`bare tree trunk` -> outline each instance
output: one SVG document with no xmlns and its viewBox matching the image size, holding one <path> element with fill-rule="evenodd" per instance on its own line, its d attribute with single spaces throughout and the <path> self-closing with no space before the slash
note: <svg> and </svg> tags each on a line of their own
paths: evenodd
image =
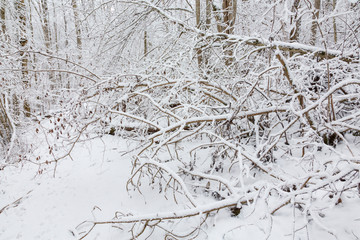
<svg viewBox="0 0 360 240">
<path fill-rule="evenodd" d="M 1 0 L 0 11 L 1 28 L 2 33 L 5 37 L 6 35 L 6 10 L 5 9 L 6 5 L 6 0 Z"/>
<path fill-rule="evenodd" d="M 237 0 L 223 0 L 222 3 L 222 9 L 216 9 L 215 5 L 213 5 L 213 7 L 215 11 L 215 18 L 217 22 L 217 28 L 218 32 L 230 34 L 234 34 L 234 26 L 236 21 L 237 9 Z M 235 59 L 234 58 L 234 44 L 232 43 L 225 43 L 223 46 L 223 50 L 225 62 L 225 65 L 228 66 L 232 65 Z"/>
<path fill-rule="evenodd" d="M 54 36 L 53 39 L 56 51 L 57 54 L 59 51 L 59 45 L 58 32 L 57 21 L 53 21 L 54 32 Z M 56 10 L 55 6 L 55 2 L 53 0 L 53 5 L 52 5 L 54 17 L 54 19 L 57 19 L 57 14 L 55 8 Z"/>
<path fill-rule="evenodd" d="M 26 25 L 26 9 L 25 0 L 18 0 L 16 4 L 16 8 L 18 16 L 19 26 L 19 41 L 20 49 L 23 50 L 26 48 L 28 42 L 26 30 L 27 30 Z M 24 83 L 27 87 L 29 83 L 26 77 L 28 73 L 27 69 L 28 65 L 28 59 L 25 54 L 24 51 L 20 51 L 21 61 L 22 72 L 24 79 Z"/>
<path fill-rule="evenodd" d="M 144 41 L 144 57 L 146 57 L 148 53 L 148 37 L 146 29 L 144 32 L 143 43 Z"/>
<path fill-rule="evenodd" d="M 317 19 L 318 21 L 320 9 L 321 4 L 321 0 L 314 0 L 314 11 L 315 11 L 313 15 L 313 20 L 311 28 L 311 38 L 310 43 L 311 45 L 315 45 L 316 41 L 317 32 L 318 24 Z"/>
<path fill-rule="evenodd" d="M 205 27 L 205 31 L 208 31 L 210 29 L 211 21 L 212 4 L 212 0 L 206 0 L 206 10 Z M 209 60 L 210 54 L 209 50 L 206 50 L 204 53 L 204 62 L 205 68 L 208 68 L 209 66 Z"/>
<path fill-rule="evenodd" d="M 68 21 L 66 17 L 66 14 L 64 2 L 62 1 L 61 3 L 63 11 L 62 15 L 64 23 L 64 27 L 65 43 L 64 42 L 66 50 L 67 49 L 69 45 L 69 36 L 68 25 Z M 71 87 L 71 82 L 68 77 L 68 74 L 64 74 L 64 79 L 67 79 L 61 83 L 65 85 L 65 88 L 70 89 Z M 66 60 L 67 58 L 68 60 L 69 56 L 68 52 L 65 52 L 66 56 Z"/>
<path fill-rule="evenodd" d="M 206 13 L 205 28 L 207 31 L 210 27 L 211 23 L 211 18 L 212 4 L 212 0 L 206 0 Z"/>
<path fill-rule="evenodd" d="M 8 118 L 7 113 L 5 106 L 5 96 L 2 94 L 0 94 L 0 147 L 5 147 L 11 140 L 12 130 L 11 125 Z M 6 31 L 6 22 L 5 24 L 6 16 L 6 2 L 5 0 L 1 0 L 0 10 L 1 30 L 1 35 L 3 35 L 5 39 L 7 34 Z"/>
<path fill-rule="evenodd" d="M 236 21 L 237 7 L 237 0 L 223 0 L 223 24 L 222 22 L 223 27 L 222 32 L 229 34 L 233 34 L 234 32 L 234 26 Z M 224 48 L 225 61 L 225 65 L 228 66 L 232 65 L 235 59 L 234 58 L 234 47 L 235 47 L 233 43 L 225 43 Z"/>
<path fill-rule="evenodd" d="M 27 36 L 27 26 L 26 9 L 25 0 L 19 0 L 15 2 L 15 7 L 17 11 L 18 16 L 19 28 L 19 37 L 20 53 L 20 57 L 23 82 L 24 88 L 26 89 L 30 87 L 30 83 L 28 79 L 28 66 L 29 60 L 27 55 L 24 50 L 27 50 L 27 45 L 28 41 Z M 24 113 L 26 117 L 30 117 L 31 109 L 30 110 L 30 105 L 26 99 L 24 99 L 23 103 L 23 107 Z M 18 102 L 16 95 L 14 101 Z"/>
<path fill-rule="evenodd" d="M 294 42 L 299 40 L 299 31 L 301 23 L 299 18 L 298 20 L 299 13 L 298 15 L 298 9 L 300 4 L 300 0 L 295 0 L 292 7 L 292 12 L 296 14 L 295 15 L 291 17 L 290 21 L 290 25 L 293 26 L 293 27 L 290 32 L 290 41 L 294 41 Z M 295 26 L 292 25 L 296 24 L 295 25 Z"/>
<path fill-rule="evenodd" d="M 61 15 L 63 15 L 64 27 L 65 43 L 65 48 L 68 48 L 69 42 L 68 24 L 67 18 L 66 17 L 66 13 L 64 9 L 65 9 L 65 5 L 62 3 L 63 14 Z M 68 57 L 67 53 L 66 56 L 67 57 Z"/>
<path fill-rule="evenodd" d="M 196 24 L 197 28 L 200 28 L 201 26 L 201 7 L 200 0 L 196 0 Z M 198 46 L 196 50 L 198 65 L 199 69 L 203 68 L 202 67 L 202 61 L 203 63 L 202 55 L 202 51 L 201 46 Z"/>
<path fill-rule="evenodd" d="M 41 0 L 42 18 L 42 27 L 44 35 L 45 44 L 47 52 L 48 51 L 49 51 L 51 43 L 50 29 L 49 26 L 49 18 L 48 5 L 47 0 Z"/>
<path fill-rule="evenodd" d="M 78 6 L 76 0 L 71 0 L 72 7 L 74 16 L 74 21 L 76 33 L 76 35 L 77 49 L 78 49 L 80 53 L 79 55 L 79 59 L 81 59 L 82 44 L 81 29 L 79 17 L 78 10 Z"/>
<path fill-rule="evenodd" d="M 211 20 L 212 4 L 212 0 L 206 0 L 206 4 L 205 11 L 206 9 L 205 16 L 205 22 L 201 22 L 201 2 L 200 0 L 196 0 L 195 4 L 196 10 L 195 8 L 196 18 L 196 24 L 197 28 L 207 31 L 210 28 Z M 207 50 L 204 50 L 204 47 L 206 47 L 206 42 L 201 39 L 203 36 L 200 35 L 199 38 L 198 46 L 196 48 L 196 52 L 198 65 L 199 69 L 203 69 L 207 67 L 208 66 L 208 62 L 209 54 Z"/>
<path fill-rule="evenodd" d="M 237 0 L 223 0 L 223 23 L 224 27 L 223 32 L 227 33 L 228 34 L 233 34 L 234 32 L 234 27 L 236 19 L 237 9 Z"/>
<path fill-rule="evenodd" d="M 57 20 L 53 21 L 53 27 L 54 35 L 52 39 L 53 43 L 55 45 L 55 49 L 57 56 L 59 52 L 59 44 L 58 33 L 58 29 Z M 59 87 L 63 87 L 61 86 L 63 83 L 62 78 L 62 74 L 60 73 L 55 76 L 55 77 L 57 80 L 57 86 Z M 56 10 L 55 3 L 53 0 L 52 4 L 54 19 L 56 19 L 57 19 L 57 15 Z M 57 63 L 57 68 L 61 68 L 60 62 Z"/>
<path fill-rule="evenodd" d="M 196 9 L 196 25 L 199 29 L 200 25 L 200 19 L 201 21 L 200 17 L 201 11 L 201 7 L 200 0 L 196 0 L 196 7 L 195 5 Z"/>
<path fill-rule="evenodd" d="M 2 93 L 0 96 L 0 142 L 1 140 L 0 145 L 1 146 L 5 147 L 6 146 L 10 143 L 13 129 L 12 128 L 8 115 L 5 104 L 5 97 Z"/>
<path fill-rule="evenodd" d="M 42 19 L 42 27 L 44 38 L 44 42 L 47 54 L 51 52 L 52 39 L 50 25 L 49 17 L 48 0 L 41 0 L 41 14 L 40 18 Z M 50 85 L 50 89 L 53 90 L 55 89 L 57 84 L 56 80 L 57 78 L 57 74 L 51 71 L 47 73 L 49 80 Z M 51 68 L 52 63 L 49 59 L 48 63 Z"/>
<path fill-rule="evenodd" d="M 333 25 L 334 37 L 334 41 L 336 45 L 337 42 L 337 30 L 336 19 L 334 16 L 333 21 Z M 333 10 L 335 10 L 337 4 L 337 0 L 333 0 Z"/>
</svg>

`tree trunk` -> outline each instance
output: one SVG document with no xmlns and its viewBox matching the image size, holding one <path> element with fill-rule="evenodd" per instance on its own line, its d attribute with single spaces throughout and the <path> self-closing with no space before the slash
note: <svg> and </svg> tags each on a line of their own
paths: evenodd
<svg viewBox="0 0 360 240">
<path fill-rule="evenodd" d="M 7 114 L 5 103 L 5 96 L 1 94 L 0 97 L 0 146 L 4 147 L 8 144 L 10 143 L 12 134 L 12 129 L 10 121 Z"/>
<path fill-rule="evenodd" d="M 319 14 L 320 10 L 321 0 L 314 0 L 314 7 L 313 20 L 311 28 L 311 37 L 310 44 L 315 46 L 317 33 L 318 23 Z"/>
<path fill-rule="evenodd" d="M 201 28 L 201 7 L 200 0 L 196 0 L 196 26 L 197 28 Z M 196 48 L 197 60 L 199 69 L 202 69 L 202 61 L 203 63 L 202 55 L 202 51 L 201 46 L 199 46 Z"/>
<path fill-rule="evenodd" d="M 49 26 L 49 18 L 48 5 L 47 0 L 41 0 L 42 18 L 42 26 L 44 37 L 46 49 L 46 51 L 49 51 L 51 43 L 50 29 Z"/>
<path fill-rule="evenodd" d="M 211 20 L 212 4 L 212 0 L 206 0 L 206 10 L 205 27 L 205 31 L 208 31 L 210 28 L 211 24 Z M 209 65 L 209 60 L 210 54 L 209 50 L 206 50 L 203 55 L 204 59 L 204 64 L 206 69 L 208 69 Z"/>
<path fill-rule="evenodd" d="M 79 52 L 79 59 L 81 59 L 82 44 L 81 29 L 79 17 L 78 10 L 78 6 L 76 0 L 71 0 L 72 7 L 74 16 L 74 21 L 76 33 L 76 38 L 77 48 Z"/>
<path fill-rule="evenodd" d="M 146 57 L 148 53 L 148 35 L 146 30 L 145 29 L 143 38 L 144 50 L 144 57 Z"/>
<path fill-rule="evenodd" d="M 334 37 L 334 41 L 336 45 L 337 42 L 337 28 L 336 19 L 334 16 L 333 21 L 333 25 Z M 333 10 L 335 10 L 337 4 L 337 0 L 333 0 Z"/>
<path fill-rule="evenodd" d="M 51 53 L 52 38 L 51 33 L 49 17 L 48 0 L 41 0 L 41 14 L 40 18 L 42 19 L 42 27 L 44 38 L 44 43 L 46 50 L 47 53 Z M 56 88 L 57 83 L 56 78 L 57 80 L 57 74 L 51 71 L 47 73 L 49 79 L 50 85 L 50 89 L 53 90 Z M 50 59 L 48 62 L 50 68 L 52 67 L 53 63 Z"/>
<path fill-rule="evenodd" d="M 205 28 L 207 31 L 210 27 L 211 23 L 211 18 L 212 4 L 212 0 L 206 0 L 206 15 L 205 24 Z"/>
<path fill-rule="evenodd" d="M 2 34 L 4 36 L 6 36 L 6 13 L 5 9 L 6 5 L 6 0 L 1 0 L 0 11 L 1 28 Z"/>
<path fill-rule="evenodd" d="M 234 27 L 236 19 L 237 9 L 237 0 L 223 0 L 223 15 L 222 32 L 229 34 L 233 34 L 234 32 Z M 223 49 L 225 57 L 225 65 L 227 66 L 231 66 L 234 62 L 234 51 L 235 45 L 232 43 L 225 43 Z"/>
<path fill-rule="evenodd" d="M 292 12 L 295 14 L 291 17 L 290 21 L 290 25 L 293 27 L 290 32 L 290 41 L 295 42 L 299 40 L 299 31 L 301 23 L 300 24 L 300 19 L 298 19 L 299 14 L 298 13 L 298 9 L 300 4 L 300 0 L 295 0 L 292 7 Z"/>
<path fill-rule="evenodd" d="M 26 13 L 26 9 L 25 0 L 18 0 L 16 4 L 16 8 L 18 16 L 19 28 L 19 40 L 20 50 L 25 50 L 27 46 L 28 41 L 27 36 Z M 28 73 L 27 69 L 28 65 L 28 59 L 24 51 L 20 51 L 21 63 L 23 78 L 23 80 L 26 87 L 29 83 L 26 77 Z"/>
<path fill-rule="evenodd" d="M 227 33 L 228 34 L 233 34 L 234 32 L 234 27 L 236 19 L 237 9 L 237 0 L 223 0 L 223 26 L 224 24 L 223 32 Z"/>
<path fill-rule="evenodd" d="M 15 4 L 15 8 L 17 12 L 18 16 L 19 28 L 19 35 L 18 33 L 19 38 L 20 54 L 21 68 L 23 84 L 25 89 L 29 88 L 30 87 L 30 83 L 28 79 L 28 65 L 29 61 L 28 57 L 26 53 L 28 41 L 27 36 L 27 26 L 26 9 L 25 0 L 18 0 Z M 30 117 L 31 109 L 30 110 L 30 105 L 26 99 L 24 99 L 23 103 L 23 107 L 24 113 L 26 117 Z M 17 96 L 14 96 L 14 102 L 18 102 Z"/>
<path fill-rule="evenodd" d="M 53 21 L 54 32 L 54 36 L 53 39 L 56 51 L 57 54 L 59 51 L 59 45 L 58 32 L 57 21 Z M 55 6 L 55 2 L 53 1 L 52 9 L 53 8 L 54 19 L 57 19 L 57 14 L 55 8 L 56 10 Z M 61 75 L 60 76 L 61 78 Z"/>
</svg>

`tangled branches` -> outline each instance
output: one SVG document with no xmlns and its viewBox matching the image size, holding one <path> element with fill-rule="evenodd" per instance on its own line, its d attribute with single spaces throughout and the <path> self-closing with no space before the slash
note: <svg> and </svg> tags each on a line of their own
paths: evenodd
<svg viewBox="0 0 360 240">
<path fill-rule="evenodd" d="M 192 231 L 180 234 L 173 227 L 184 219 L 200 217 L 202 221 L 186 222 L 196 229 L 206 229 L 206 220 L 227 209 L 229 217 L 240 215 L 243 208 L 254 208 L 264 204 L 267 216 L 273 215 L 290 205 L 310 220 L 323 227 L 317 216 L 321 211 L 319 205 L 334 206 L 342 203 L 342 198 L 355 198 L 360 194 L 359 153 L 354 147 L 358 142 L 360 119 L 360 86 L 358 58 L 357 53 L 330 49 L 328 44 L 321 42 L 322 47 L 287 41 L 240 36 L 214 30 L 211 26 L 193 27 L 187 21 L 175 17 L 163 8 L 146 0 L 132 2 L 160 16 L 172 27 L 176 26 L 183 31 L 176 38 L 174 45 L 183 44 L 184 48 L 171 54 L 165 49 L 166 57 L 132 75 L 126 74 L 104 80 L 85 90 L 79 102 L 85 102 L 94 109 L 92 119 L 100 118 L 93 129 L 102 129 L 101 134 L 110 134 L 141 141 L 143 146 L 134 153 L 132 174 L 128 182 L 127 189 L 133 188 L 141 193 L 145 181 L 155 188 L 166 198 L 170 197 L 185 209 L 139 216 L 120 215 L 109 221 L 90 222 L 82 237 L 86 237 L 97 225 L 110 224 L 118 227 L 128 225 L 133 238 L 150 236 L 156 229 L 163 231 L 163 235 L 178 239 L 196 237 L 199 231 Z M 191 65 L 196 57 L 201 60 Z M 274 19 L 277 11 L 273 5 Z M 354 31 L 351 38 L 358 38 Z M 188 49 L 195 55 L 187 54 Z"/>
<path fill-rule="evenodd" d="M 134 156 L 132 175 L 128 182 L 128 191 L 132 186 L 141 193 L 142 183 L 146 178 L 150 185 L 159 185 L 159 191 L 167 198 L 170 193 L 175 202 L 185 203 L 186 209 L 180 211 L 157 213 L 141 216 L 123 216 L 107 221 L 91 222 L 91 228 L 83 236 L 87 236 L 95 226 L 106 224 L 116 225 L 133 224 L 133 236 L 137 236 L 151 234 L 154 228 L 162 229 L 167 234 L 180 238 L 171 228 L 170 223 L 177 219 L 189 218 L 200 215 L 204 221 L 222 209 L 228 209 L 232 216 L 238 215 L 243 206 L 255 206 L 260 199 L 268 202 L 268 213 L 274 214 L 289 204 L 293 204 L 302 212 L 314 212 L 313 202 L 329 202 L 337 206 L 348 193 L 359 191 L 359 154 L 352 147 L 357 140 L 359 120 L 359 97 L 360 79 L 346 77 L 346 71 L 341 72 L 343 80 L 334 82 L 330 88 L 314 92 L 305 80 L 310 76 L 304 74 L 295 62 L 303 59 L 286 59 L 282 55 L 280 64 L 264 69 L 254 76 L 243 79 L 233 78 L 225 84 L 215 80 L 182 78 L 176 79 L 168 79 L 163 76 L 125 75 L 103 82 L 95 87 L 87 90 L 83 99 L 91 103 L 93 98 L 97 98 L 94 108 L 101 119 L 97 123 L 103 126 L 104 132 L 139 139 L 144 142 L 143 148 L 139 149 Z M 208 203 L 198 201 L 204 196 L 208 199 Z M 268 79 L 274 79 L 272 85 L 267 85 Z M 328 99 L 333 98 L 330 106 Z M 330 142 L 327 138 L 333 138 Z"/>
</svg>

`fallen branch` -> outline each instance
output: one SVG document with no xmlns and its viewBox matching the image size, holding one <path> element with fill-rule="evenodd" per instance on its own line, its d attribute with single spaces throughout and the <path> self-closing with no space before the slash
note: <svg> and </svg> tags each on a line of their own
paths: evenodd
<svg viewBox="0 0 360 240">
<path fill-rule="evenodd" d="M 206 214 L 226 208 L 231 208 L 236 206 L 240 204 L 245 205 L 254 200 L 248 199 L 240 201 L 238 196 L 234 196 L 234 197 L 223 200 L 213 203 L 197 207 L 197 208 L 183 210 L 175 212 L 166 212 L 160 213 L 150 214 L 139 216 L 132 216 L 124 217 L 118 220 L 102 221 L 91 222 L 92 226 L 90 228 L 80 239 L 80 240 L 85 238 L 89 235 L 96 225 L 116 224 L 133 223 L 146 222 L 148 223 L 154 221 L 174 220 L 192 217 L 199 215 Z M 89 222 L 85 222 L 81 224 L 87 223 L 91 223 Z"/>
<path fill-rule="evenodd" d="M 2 208 L 0 210 L 0 214 L 4 212 L 6 210 L 10 208 L 14 208 L 18 206 L 22 201 L 24 198 L 28 197 L 28 196 L 32 191 L 33 190 L 29 191 L 25 196 L 19 198 L 11 203 L 10 203 L 6 205 Z"/>
</svg>

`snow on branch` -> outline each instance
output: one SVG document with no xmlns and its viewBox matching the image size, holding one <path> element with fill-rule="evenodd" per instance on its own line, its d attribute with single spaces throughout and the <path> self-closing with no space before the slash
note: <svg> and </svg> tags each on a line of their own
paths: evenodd
<svg viewBox="0 0 360 240">
<path fill-rule="evenodd" d="M 273 40 L 265 39 L 260 37 L 248 36 L 242 36 L 234 34 L 229 34 L 221 32 L 216 33 L 212 33 L 206 32 L 198 28 L 190 26 L 183 21 L 173 16 L 166 12 L 166 10 L 159 7 L 149 1 L 145 0 L 133 0 L 132 2 L 150 7 L 152 9 L 170 21 L 178 25 L 183 28 L 187 31 L 190 31 L 202 36 L 206 39 L 219 39 L 224 40 L 228 42 L 248 45 L 260 47 L 266 47 L 271 49 L 284 51 L 292 53 L 303 54 L 310 54 L 317 57 L 321 59 L 330 59 L 337 58 L 342 61 L 349 63 L 359 63 L 359 56 L 355 55 L 351 52 L 352 53 L 345 52 L 338 50 L 328 49 L 296 42 L 288 42 Z"/>
</svg>

